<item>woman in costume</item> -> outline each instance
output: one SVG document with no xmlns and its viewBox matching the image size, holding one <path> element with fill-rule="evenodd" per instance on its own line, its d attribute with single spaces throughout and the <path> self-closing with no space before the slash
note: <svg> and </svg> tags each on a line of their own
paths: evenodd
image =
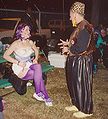
<svg viewBox="0 0 108 119">
<path fill-rule="evenodd" d="M 14 73 L 15 74 L 20 78 L 23 80 L 31 80 L 33 79 L 35 87 L 35 92 L 33 96 L 36 99 L 40 101 L 44 101 L 47 106 L 52 106 L 52 100 L 50 99 L 46 90 L 42 76 L 42 71 L 41 66 L 42 65 L 38 64 L 38 58 L 39 50 L 36 46 L 34 42 L 29 39 L 30 35 L 30 27 L 28 25 L 21 23 L 23 24 L 19 24 L 16 30 L 15 35 L 14 41 L 6 51 L 3 57 L 8 61 L 12 63 L 12 69 Z M 35 57 L 32 62 L 31 58 L 31 54 L 34 53 L 35 55 Z M 14 54 L 15 57 L 12 57 L 11 54 Z"/>
<path fill-rule="evenodd" d="M 95 48 L 94 45 L 94 39 L 92 39 L 92 33 L 93 29 L 91 24 L 86 20 L 84 18 L 84 14 L 85 4 L 84 4 L 80 2 L 76 2 L 71 6 L 70 11 L 70 20 L 71 20 L 74 27 L 76 27 L 74 31 L 71 35 L 69 41 L 67 40 L 68 41 L 59 40 L 62 42 L 57 45 L 60 45 L 62 49 L 62 53 L 65 54 L 67 54 L 66 68 L 66 77 L 67 85 L 71 100 L 73 105 L 65 108 L 68 111 L 74 111 L 73 116 L 77 118 L 81 118 L 90 116 L 93 114 L 93 110 L 92 91 L 92 61 L 93 63 L 92 53 Z"/>
</svg>

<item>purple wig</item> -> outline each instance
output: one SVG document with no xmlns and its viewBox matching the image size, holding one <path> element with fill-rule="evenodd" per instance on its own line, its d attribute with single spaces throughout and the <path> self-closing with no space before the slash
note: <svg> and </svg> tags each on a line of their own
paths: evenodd
<svg viewBox="0 0 108 119">
<path fill-rule="evenodd" d="M 21 33 L 23 28 L 24 29 L 27 25 L 28 26 L 30 30 L 31 30 L 29 26 L 27 24 L 23 23 L 22 23 L 18 25 L 16 29 L 14 37 L 16 38 L 14 39 L 22 39 Z"/>
</svg>

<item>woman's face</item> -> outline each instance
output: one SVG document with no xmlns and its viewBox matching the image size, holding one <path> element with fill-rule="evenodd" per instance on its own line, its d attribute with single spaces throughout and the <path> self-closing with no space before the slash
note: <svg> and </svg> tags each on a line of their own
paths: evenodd
<svg viewBox="0 0 108 119">
<path fill-rule="evenodd" d="M 24 39 L 26 39 L 30 37 L 31 36 L 30 33 L 30 28 L 27 26 L 26 26 L 22 29 L 21 33 L 21 37 Z"/>
</svg>

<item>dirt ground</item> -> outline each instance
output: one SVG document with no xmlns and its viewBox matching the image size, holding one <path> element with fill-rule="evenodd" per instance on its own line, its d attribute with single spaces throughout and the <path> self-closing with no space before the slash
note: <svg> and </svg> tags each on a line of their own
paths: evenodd
<svg viewBox="0 0 108 119">
<path fill-rule="evenodd" d="M 49 72 L 48 75 L 47 83 L 46 87 L 51 98 L 52 98 L 53 102 L 53 106 L 51 107 L 49 107 L 45 106 L 44 102 L 40 102 L 32 98 L 32 96 L 34 92 L 34 88 L 32 85 L 30 88 L 29 86 L 26 94 L 22 96 L 19 95 L 15 92 L 11 94 L 4 97 L 5 102 L 6 100 L 4 114 L 5 119 L 77 119 L 72 116 L 73 113 L 71 112 L 66 111 L 64 108 L 67 106 L 71 105 L 69 96 L 66 84 L 65 77 L 64 69 L 54 69 L 54 71 Z M 100 67 L 97 73 L 97 74 L 94 75 L 93 92 L 94 108 L 94 112 L 93 116 L 86 118 L 89 119 L 108 119 L 108 70 L 107 70 L 102 67 Z M 0 89 L 0 95 L 2 95 L 9 92 L 13 90 L 13 88 L 8 88 L 10 89 Z"/>
</svg>

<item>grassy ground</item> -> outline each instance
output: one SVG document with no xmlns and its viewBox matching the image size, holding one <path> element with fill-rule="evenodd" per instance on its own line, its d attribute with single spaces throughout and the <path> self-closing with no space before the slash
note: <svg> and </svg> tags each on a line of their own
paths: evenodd
<svg viewBox="0 0 108 119">
<path fill-rule="evenodd" d="M 28 90 L 26 94 L 22 96 L 19 95 L 15 92 L 11 94 L 4 97 L 5 102 L 6 101 L 4 113 L 5 119 L 76 119 L 71 115 L 73 114 L 72 112 L 68 112 L 64 109 L 66 105 L 67 106 L 70 105 L 70 100 L 66 84 L 65 77 L 64 69 L 54 69 L 54 71 L 48 73 L 48 78 L 46 87 L 51 98 L 52 98 L 54 107 L 46 107 L 44 103 L 45 102 L 39 102 L 32 98 L 33 92 L 34 94 L 34 89 L 31 85 L 31 87 L 28 87 Z M 93 116 L 88 118 L 89 119 L 108 119 L 108 70 L 107 70 L 102 67 L 98 70 L 98 73 L 94 75 L 93 93 L 94 107 L 94 114 Z M 0 89 L 0 95 L 8 92 L 14 90 L 11 88 L 9 89 Z"/>
</svg>

